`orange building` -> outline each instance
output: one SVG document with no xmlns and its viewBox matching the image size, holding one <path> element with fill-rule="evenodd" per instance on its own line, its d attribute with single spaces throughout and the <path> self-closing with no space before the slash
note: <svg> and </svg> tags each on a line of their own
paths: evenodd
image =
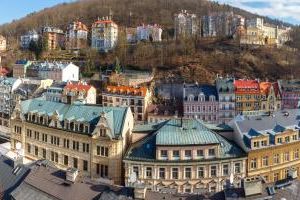
<svg viewBox="0 0 300 200">
<path fill-rule="evenodd" d="M 43 30 L 43 36 L 45 44 L 48 50 L 63 49 L 65 48 L 65 35 L 63 31 L 57 28 L 49 27 L 45 27 Z"/>
<path fill-rule="evenodd" d="M 260 109 L 260 91 L 259 82 L 256 80 L 235 80 L 234 82 L 235 90 L 236 104 L 235 106 L 236 110 L 236 114 L 242 114 L 248 111 L 259 111 Z"/>
</svg>

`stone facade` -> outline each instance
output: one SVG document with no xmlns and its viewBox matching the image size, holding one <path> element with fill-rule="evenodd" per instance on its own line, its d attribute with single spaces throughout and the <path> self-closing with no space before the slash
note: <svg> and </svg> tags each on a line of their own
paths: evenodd
<svg viewBox="0 0 300 200">
<path fill-rule="evenodd" d="M 148 129 L 151 134 L 147 135 L 142 127 L 141 131 L 143 132 L 144 138 L 140 139 L 131 146 L 124 159 L 125 165 L 125 182 L 126 186 L 139 187 L 140 183 L 147 189 L 157 191 L 172 193 L 196 193 L 201 194 L 209 192 L 216 192 L 221 191 L 228 181 L 230 176 L 234 177 L 234 185 L 239 186 L 241 180 L 246 174 L 246 158 L 238 147 L 231 147 L 232 155 L 228 153 L 226 158 L 223 157 L 227 147 L 233 145 L 220 136 L 212 132 L 206 128 L 198 121 L 194 119 L 172 119 L 162 123 L 152 130 Z M 205 135 L 206 139 L 200 140 L 204 143 L 198 143 L 198 139 L 194 138 L 198 134 Z M 213 141 L 215 136 L 219 139 L 219 144 Z M 165 139 L 166 144 L 161 144 L 161 138 Z M 132 135 L 141 135 L 138 130 Z M 190 139 L 193 145 L 188 145 Z M 180 138 L 184 135 L 186 139 Z M 176 142 L 170 138 L 175 138 Z M 199 127 L 195 124 L 200 123 Z"/>
<path fill-rule="evenodd" d="M 122 184 L 122 156 L 124 155 L 128 140 L 130 136 L 134 121 L 130 109 L 124 108 L 105 108 L 93 106 L 88 106 L 78 105 L 68 106 L 65 104 L 34 99 L 28 100 L 18 104 L 11 119 L 11 141 L 12 149 L 15 149 L 17 143 L 21 143 L 23 149 L 26 157 L 34 160 L 41 159 L 47 159 L 53 162 L 57 166 L 63 169 L 71 167 L 77 168 L 82 175 L 97 179 L 108 181 L 115 184 Z M 49 114 L 45 115 L 46 111 Z"/>
</svg>

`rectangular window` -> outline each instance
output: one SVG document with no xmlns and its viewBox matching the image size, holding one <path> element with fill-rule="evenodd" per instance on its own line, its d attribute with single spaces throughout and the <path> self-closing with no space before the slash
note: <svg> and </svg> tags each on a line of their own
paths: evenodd
<svg viewBox="0 0 300 200">
<path fill-rule="evenodd" d="M 87 143 L 82 143 L 83 151 L 85 153 L 89 153 L 89 144 Z"/>
<path fill-rule="evenodd" d="M 204 178 L 204 167 L 198 167 L 198 178 Z"/>
<path fill-rule="evenodd" d="M 277 143 L 281 144 L 282 142 L 282 138 L 277 138 Z"/>
<path fill-rule="evenodd" d="M 83 171 L 88 171 L 88 161 L 84 160 L 83 161 Z"/>
<path fill-rule="evenodd" d="M 201 150 L 197 150 L 197 157 L 203 157 L 204 156 L 204 152 L 201 148 Z"/>
<path fill-rule="evenodd" d="M 174 150 L 173 153 L 173 159 L 179 159 L 180 157 L 180 152 L 178 150 Z"/>
<path fill-rule="evenodd" d="M 104 177 L 104 178 L 108 177 L 108 166 L 106 165 L 100 165 L 100 177 Z"/>
<path fill-rule="evenodd" d="M 77 158 L 73 158 L 73 167 L 78 169 L 78 159 Z"/>
<path fill-rule="evenodd" d="M 63 144 L 64 148 L 69 148 L 69 139 L 64 139 L 64 140 Z"/>
<path fill-rule="evenodd" d="M 187 159 L 191 159 L 192 155 L 192 151 L 190 150 L 185 150 L 185 158 Z"/>
<path fill-rule="evenodd" d="M 209 156 L 215 156 L 215 149 L 209 149 Z"/>
<path fill-rule="evenodd" d="M 251 169 L 256 169 L 257 165 L 257 163 L 256 158 L 252 159 L 251 158 L 250 165 Z"/>
<path fill-rule="evenodd" d="M 30 155 L 31 151 L 31 145 L 29 144 L 27 144 L 27 151 Z"/>
<path fill-rule="evenodd" d="M 42 149 L 42 154 L 44 159 L 46 159 L 46 149 Z"/>
<path fill-rule="evenodd" d="M 96 165 L 96 174 L 99 175 L 100 173 L 100 164 L 98 162 Z"/>
<path fill-rule="evenodd" d="M 68 156 L 66 155 L 64 155 L 64 165 L 67 166 L 68 166 Z"/>
<path fill-rule="evenodd" d="M 236 174 L 241 173 L 241 163 L 235 163 L 234 167 L 234 171 Z"/>
<path fill-rule="evenodd" d="M 229 168 L 228 164 L 224 164 L 223 167 L 223 176 L 228 176 L 229 174 Z"/>
<path fill-rule="evenodd" d="M 285 161 L 289 161 L 290 160 L 289 156 L 289 152 L 285 152 L 284 155 L 284 159 Z"/>
<path fill-rule="evenodd" d="M 168 157 L 167 152 L 167 150 L 162 150 L 160 151 L 161 157 L 162 158 L 166 159 Z"/>
<path fill-rule="evenodd" d="M 192 169 L 190 167 L 186 167 L 188 168 L 185 168 L 185 178 L 187 179 L 191 179 L 192 175 Z"/>
<path fill-rule="evenodd" d="M 296 149 L 294 153 L 294 157 L 295 161 L 297 159 L 299 159 L 299 149 Z"/>
<path fill-rule="evenodd" d="M 139 167 L 137 166 L 133 166 L 133 173 L 135 173 L 137 178 L 139 178 Z"/>
<path fill-rule="evenodd" d="M 279 164 L 280 162 L 280 158 L 279 154 L 275 154 L 274 157 L 274 164 Z"/>
<path fill-rule="evenodd" d="M 217 167 L 215 166 L 211 166 L 210 171 L 211 178 L 212 177 L 216 177 L 217 175 Z"/>
<path fill-rule="evenodd" d="M 159 168 L 159 178 L 161 179 L 165 179 L 165 168 Z"/>
<path fill-rule="evenodd" d="M 172 179 L 178 179 L 178 168 L 172 168 Z"/>
<path fill-rule="evenodd" d="M 262 159 L 262 166 L 268 166 L 268 156 L 264 156 Z"/>
<path fill-rule="evenodd" d="M 146 177 L 148 178 L 152 178 L 152 168 L 150 167 L 146 167 Z"/>
<path fill-rule="evenodd" d="M 39 147 L 35 146 L 35 156 L 38 156 L 38 148 Z"/>
</svg>

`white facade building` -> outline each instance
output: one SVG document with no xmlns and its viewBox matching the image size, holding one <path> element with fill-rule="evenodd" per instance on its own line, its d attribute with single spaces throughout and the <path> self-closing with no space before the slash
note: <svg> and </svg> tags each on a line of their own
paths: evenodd
<svg viewBox="0 0 300 200">
<path fill-rule="evenodd" d="M 174 18 L 175 26 L 175 38 L 177 38 L 181 36 L 186 37 L 196 36 L 196 35 L 200 33 L 199 24 L 199 20 L 196 15 L 197 14 L 191 14 L 186 11 L 187 10 L 182 10 L 179 14 L 175 14 Z"/>
<path fill-rule="evenodd" d="M 93 23 L 92 28 L 92 45 L 91 43 L 92 48 L 97 50 L 98 51 L 102 51 L 107 52 L 115 48 L 118 38 L 118 25 L 113 21 L 112 21 L 110 17 L 102 17 L 104 18 L 98 20 Z"/>
<path fill-rule="evenodd" d="M 144 25 L 144 24 L 142 25 L 137 27 L 137 40 L 139 41 L 143 40 L 150 41 L 158 42 L 162 40 L 161 36 L 163 31 L 161 27 L 160 26 L 156 24 L 152 25 Z"/>
<path fill-rule="evenodd" d="M 21 48 L 26 49 L 28 49 L 31 42 L 31 41 L 36 42 L 37 42 L 39 38 L 39 34 L 34 30 L 27 32 L 26 34 L 21 36 Z"/>
</svg>

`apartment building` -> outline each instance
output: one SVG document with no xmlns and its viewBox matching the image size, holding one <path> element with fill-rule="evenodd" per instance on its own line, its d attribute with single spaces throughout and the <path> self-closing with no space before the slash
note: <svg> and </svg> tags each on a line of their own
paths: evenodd
<svg viewBox="0 0 300 200">
<path fill-rule="evenodd" d="M 183 99 L 184 117 L 191 118 L 197 118 L 210 123 L 218 123 L 219 121 L 219 100 L 217 90 L 215 86 L 211 85 L 185 84 L 183 90 Z"/>
<path fill-rule="evenodd" d="M 45 41 L 45 46 L 47 50 L 51 50 L 64 49 L 65 47 L 65 35 L 63 31 L 61 29 L 53 27 L 44 27 L 43 30 L 42 34 Z"/>
<path fill-rule="evenodd" d="M 186 38 L 193 37 L 194 37 L 200 34 L 200 23 L 198 18 L 196 15 L 196 14 L 189 13 L 185 10 L 181 10 L 181 12 L 174 15 L 174 22 L 175 34 L 175 38 L 186 37 Z"/>
<path fill-rule="evenodd" d="M 96 93 L 96 89 L 92 86 L 83 81 L 78 81 L 80 82 L 68 82 L 66 86 L 63 88 L 62 101 L 62 102 L 70 104 L 74 103 L 75 101 L 80 102 L 86 104 L 96 104 L 96 99 L 97 95 Z"/>
<path fill-rule="evenodd" d="M 279 110 L 281 110 L 282 107 L 281 102 L 281 95 L 278 84 L 277 82 L 273 83 L 269 82 L 261 82 L 259 83 L 261 94 L 261 110 L 265 112 L 273 112 Z"/>
<path fill-rule="evenodd" d="M 68 25 L 66 35 L 66 49 L 79 49 L 86 48 L 87 46 L 88 29 L 86 25 L 79 21 L 74 21 Z"/>
<path fill-rule="evenodd" d="M 232 120 L 229 124 L 234 130 L 233 140 L 248 154 L 247 175 L 249 177 L 256 177 L 258 176 L 263 177 L 266 182 L 275 182 L 286 178 L 291 174 L 300 175 L 300 162 L 299 147 L 300 143 L 299 134 L 299 118 L 300 114 L 298 109 L 288 110 L 274 112 L 272 115 L 256 116 L 249 117 L 239 116 Z"/>
<path fill-rule="evenodd" d="M 151 94 L 149 90 L 145 87 L 133 88 L 135 87 L 125 86 L 107 86 L 105 90 L 105 91 L 102 92 L 102 102 L 103 106 L 110 106 L 117 107 L 128 106 L 130 107 L 133 114 L 135 120 L 138 121 L 145 121 L 147 118 L 146 114 L 147 108 L 149 104 L 151 101 Z"/>
<path fill-rule="evenodd" d="M 286 109 L 300 108 L 300 79 L 294 79 L 290 80 L 278 80 L 279 89 L 281 93 L 282 97 L 282 106 L 285 110 Z"/>
<path fill-rule="evenodd" d="M 80 104 L 74 104 L 70 105 L 62 103 L 47 101 L 40 99 L 31 99 L 17 103 L 11 119 L 11 145 L 13 150 L 16 149 L 16 145 L 20 143 L 25 153 L 26 157 L 34 160 L 45 159 L 52 161 L 58 167 L 63 169 L 72 168 L 78 169 L 81 175 L 102 180 L 108 182 L 116 184 L 121 184 L 122 180 L 122 157 L 125 153 L 133 126 L 134 120 L 130 109 L 126 108 L 88 106 Z"/>
<path fill-rule="evenodd" d="M 168 193 L 192 193 L 201 194 L 221 191 L 232 176 L 233 178 L 233 185 L 240 186 L 240 181 L 246 176 L 246 156 L 240 148 L 206 127 L 203 123 L 196 119 L 170 119 L 170 120 L 156 124 L 152 126 L 144 125 L 148 127 L 140 127 L 134 130 L 132 137 L 134 142 L 130 147 L 123 161 L 125 164 L 125 185 L 138 188 L 142 187 L 149 190 L 158 191 Z"/>
<path fill-rule="evenodd" d="M 111 17 L 104 17 L 101 19 L 99 19 L 93 23 L 92 28 L 92 36 L 91 47 L 96 50 L 98 51 L 102 51 L 106 52 L 111 50 L 114 49 L 117 43 L 118 37 L 118 25 L 113 21 L 112 21 Z"/>
<path fill-rule="evenodd" d="M 33 30 L 29 31 L 25 34 L 20 37 L 21 44 L 20 45 L 22 49 L 28 49 L 30 47 L 30 43 L 33 42 L 37 43 L 39 39 L 40 36 L 39 35 L 36 30 Z"/>
</svg>

